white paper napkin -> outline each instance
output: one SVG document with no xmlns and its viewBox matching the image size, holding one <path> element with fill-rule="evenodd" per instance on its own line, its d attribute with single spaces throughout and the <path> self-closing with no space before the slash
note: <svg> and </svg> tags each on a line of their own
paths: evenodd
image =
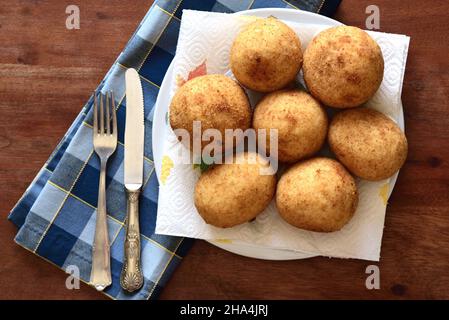
<svg viewBox="0 0 449 320">
<path fill-rule="evenodd" d="M 359 192 L 359 203 L 356 213 L 349 223 L 340 231 L 326 234 L 301 230 L 289 225 L 278 215 L 274 201 L 270 205 L 255 221 L 231 228 L 223 229 L 206 224 L 194 206 L 193 193 L 196 181 L 200 175 L 200 170 L 192 165 L 181 164 L 179 156 L 179 148 L 183 148 L 178 142 L 174 133 L 170 132 L 165 139 L 156 229 L 155 233 L 203 239 L 224 239 L 228 241 L 237 240 L 256 245 L 298 251 L 323 256 L 372 260 L 379 261 L 386 206 L 390 190 L 390 179 L 377 182 L 357 180 Z M 172 97 L 178 86 L 179 79 L 187 79 L 189 73 L 205 62 L 208 74 L 216 73 L 229 74 L 229 52 L 234 39 L 240 29 L 257 18 L 217 13 L 184 10 L 175 60 L 171 91 Z M 384 79 L 379 90 L 366 105 L 386 114 L 399 123 L 402 116 L 401 92 L 409 41 L 408 36 L 373 32 L 369 32 L 382 48 L 385 62 Z M 301 40 L 304 50 L 315 35 L 329 26 L 317 25 L 308 25 L 284 21 L 295 30 Z"/>
</svg>

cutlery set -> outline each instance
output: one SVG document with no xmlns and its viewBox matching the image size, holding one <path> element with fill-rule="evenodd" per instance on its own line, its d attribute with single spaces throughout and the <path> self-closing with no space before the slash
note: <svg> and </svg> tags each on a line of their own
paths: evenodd
<svg viewBox="0 0 449 320">
<path fill-rule="evenodd" d="M 139 75 L 135 69 L 130 68 L 125 72 L 126 94 L 126 119 L 124 149 L 124 183 L 126 191 L 127 205 L 126 232 L 124 247 L 124 261 L 120 279 L 120 283 L 123 289 L 129 292 L 135 291 L 143 286 L 143 277 L 140 264 L 140 254 L 141 250 L 140 241 L 139 216 L 139 197 L 143 182 L 144 134 L 144 105 L 143 94 Z M 117 141 L 117 125 L 115 101 L 112 91 L 105 94 L 99 93 L 94 93 L 93 138 L 94 149 L 100 160 L 100 174 L 96 225 L 92 255 L 92 266 L 90 282 L 100 292 L 112 283 L 110 263 L 110 249 L 107 225 L 106 194 L 106 170 L 108 158 L 115 152 Z"/>
</svg>

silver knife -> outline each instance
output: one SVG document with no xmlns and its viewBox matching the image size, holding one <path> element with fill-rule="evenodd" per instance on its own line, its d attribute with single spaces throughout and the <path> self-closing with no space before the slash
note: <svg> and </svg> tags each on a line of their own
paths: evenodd
<svg viewBox="0 0 449 320">
<path fill-rule="evenodd" d="M 144 134 L 144 105 L 143 94 L 139 75 L 135 69 L 130 68 L 125 72 L 126 92 L 126 117 L 124 157 L 124 182 L 126 191 L 127 203 L 127 211 L 126 232 L 124 248 L 124 261 L 120 281 L 122 288 L 127 291 L 132 292 L 142 287 L 143 283 L 143 277 L 140 264 L 140 253 L 141 249 L 140 242 L 139 215 L 139 197 L 143 181 Z"/>
</svg>

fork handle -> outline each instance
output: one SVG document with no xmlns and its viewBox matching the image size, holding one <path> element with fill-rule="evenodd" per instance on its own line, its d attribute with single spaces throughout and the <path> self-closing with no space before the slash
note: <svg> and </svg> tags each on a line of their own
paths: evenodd
<svg viewBox="0 0 449 320">
<path fill-rule="evenodd" d="M 107 159 L 101 159 L 99 188 L 96 225 L 95 234 L 93 247 L 92 264 L 91 277 L 90 281 L 99 292 L 111 284 L 110 254 L 110 250 L 107 224 L 106 201 L 106 167 Z"/>
<path fill-rule="evenodd" d="M 142 287 L 143 283 L 143 277 L 140 264 L 140 256 L 141 252 L 139 222 L 139 202 L 140 188 L 136 190 L 132 190 L 126 189 L 127 201 L 127 217 L 126 232 L 124 248 L 124 260 L 120 282 L 123 289 L 129 292 L 135 291 Z"/>
</svg>

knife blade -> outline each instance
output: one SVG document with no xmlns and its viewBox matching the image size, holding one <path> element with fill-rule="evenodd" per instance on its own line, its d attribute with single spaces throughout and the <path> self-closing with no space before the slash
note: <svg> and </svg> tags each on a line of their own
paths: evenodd
<svg viewBox="0 0 449 320">
<path fill-rule="evenodd" d="M 125 142 L 124 163 L 124 181 L 126 189 L 134 190 L 140 188 L 143 182 L 143 164 L 144 142 L 144 111 L 143 94 L 139 75 L 135 69 L 130 68 L 125 72 L 126 94 L 126 113 Z"/>
<path fill-rule="evenodd" d="M 126 94 L 126 117 L 124 159 L 124 181 L 127 198 L 127 210 L 126 231 L 124 247 L 124 261 L 120 279 L 121 287 L 127 291 L 132 292 L 140 288 L 143 284 L 143 277 L 140 264 L 140 238 L 139 215 L 139 196 L 143 181 L 144 134 L 144 104 L 142 88 L 139 75 L 135 69 L 130 68 L 125 72 Z"/>
</svg>

